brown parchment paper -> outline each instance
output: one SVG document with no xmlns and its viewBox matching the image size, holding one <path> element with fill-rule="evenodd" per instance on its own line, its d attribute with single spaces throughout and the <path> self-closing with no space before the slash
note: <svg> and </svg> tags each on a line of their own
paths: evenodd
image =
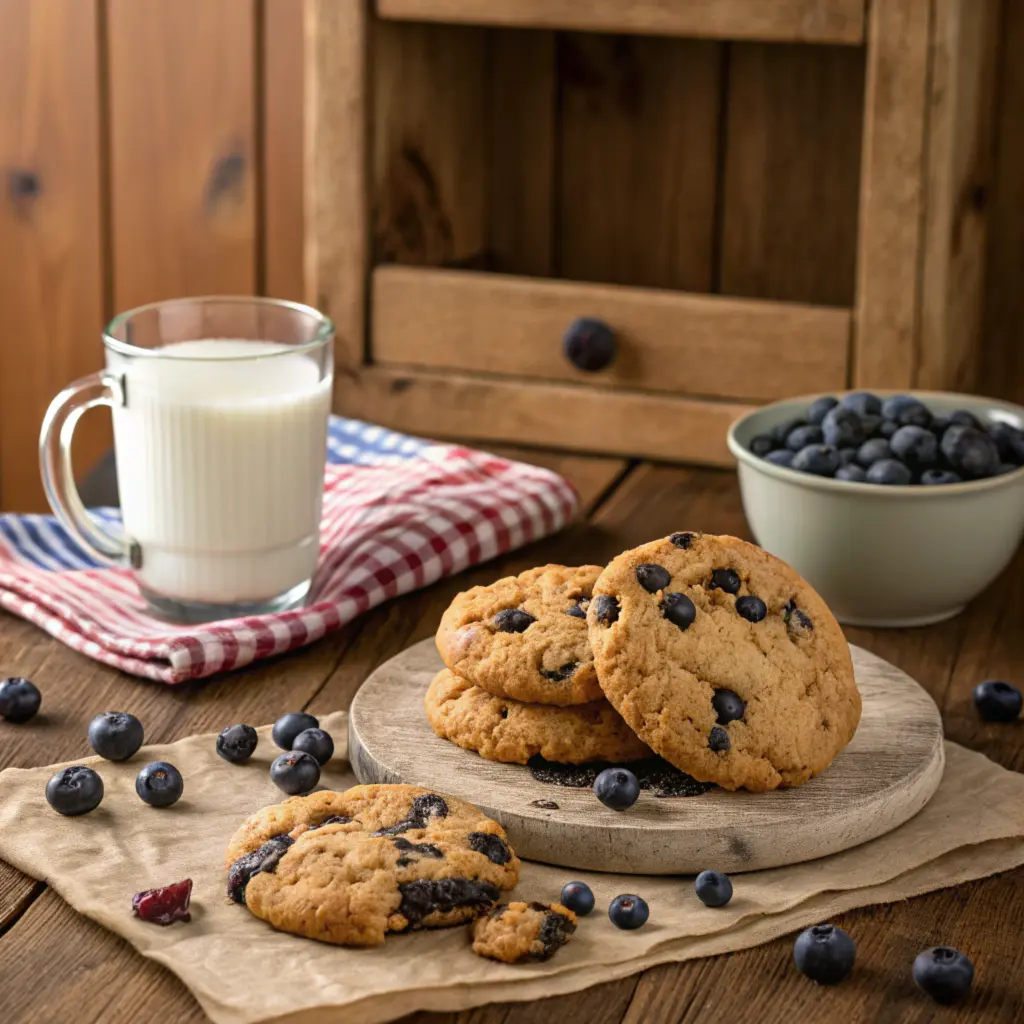
<svg viewBox="0 0 1024 1024">
<path fill-rule="evenodd" d="M 594 890 L 598 909 L 581 923 L 574 940 L 546 964 L 507 966 L 472 955 L 466 928 L 391 936 L 381 948 L 348 950 L 278 933 L 224 896 L 224 849 L 235 828 L 252 812 L 283 797 L 269 780 L 268 767 L 275 753 L 268 727 L 261 728 L 258 752 L 249 765 L 231 766 L 216 756 L 212 734 L 145 749 L 124 765 L 86 758 L 103 776 L 106 797 L 98 810 L 81 818 L 64 819 L 46 805 L 43 787 L 56 767 L 0 772 L 0 855 L 22 871 L 53 886 L 72 907 L 120 935 L 181 978 L 214 1021 L 233 1024 L 272 1020 L 382 1022 L 419 1009 L 458 1010 L 495 1001 L 521 1001 L 563 994 L 660 964 L 747 948 L 858 906 L 894 901 L 1024 864 L 1024 775 L 1005 770 L 979 754 L 947 742 L 945 777 L 928 807 L 896 831 L 853 850 L 800 865 L 734 876 L 735 895 L 728 907 L 714 911 L 698 903 L 690 880 L 599 874 L 525 862 L 514 898 L 553 900 L 569 877 L 583 878 Z M 194 879 L 192 921 L 159 928 L 131 916 L 132 893 L 186 877 Z M 147 808 L 134 793 L 134 777 L 143 763 L 157 759 L 174 762 L 185 778 L 185 795 L 173 808 Z M 624 891 L 642 894 L 652 909 L 648 924 L 634 933 L 615 930 L 604 911 L 611 899 Z M 340 790 L 356 783 L 344 759 L 345 713 L 334 713 L 321 722 L 338 743 L 339 753 L 323 775 L 322 785 Z"/>
</svg>

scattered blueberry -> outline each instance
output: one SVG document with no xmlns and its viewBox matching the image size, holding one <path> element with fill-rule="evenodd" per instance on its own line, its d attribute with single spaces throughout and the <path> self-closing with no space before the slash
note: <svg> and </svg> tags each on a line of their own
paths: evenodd
<svg viewBox="0 0 1024 1024">
<path fill-rule="evenodd" d="M 563 350 L 568 360 L 579 369 L 588 372 L 595 372 L 605 369 L 614 361 L 616 350 L 615 334 L 607 324 L 597 318 L 578 318 L 571 323 L 563 338 Z"/>
<path fill-rule="evenodd" d="M 866 441 L 857 449 L 856 458 L 856 463 L 865 469 L 877 462 L 892 457 L 892 452 L 889 441 L 883 438 L 873 438 Z"/>
<path fill-rule="evenodd" d="M 757 623 L 763 620 L 767 614 L 767 608 L 763 600 L 758 597 L 751 595 L 746 595 L 736 599 L 736 611 L 741 617 L 752 623 Z"/>
<path fill-rule="evenodd" d="M 521 609 L 506 609 L 501 611 L 494 616 L 495 627 L 501 632 L 514 633 L 524 633 L 535 620 L 533 616 Z"/>
<path fill-rule="evenodd" d="M 865 470 L 860 465 L 854 464 L 842 465 L 835 471 L 834 479 L 850 482 L 856 482 L 861 483 L 866 481 L 867 475 Z"/>
<path fill-rule="evenodd" d="M 595 898 L 593 892 L 586 883 L 579 881 L 570 881 L 562 888 L 560 896 L 560 903 L 579 916 L 588 916 L 595 907 Z"/>
<path fill-rule="evenodd" d="M 796 452 L 809 445 L 823 443 L 823 431 L 820 426 L 808 424 L 795 429 L 786 437 L 786 447 L 792 451 Z"/>
<path fill-rule="evenodd" d="M 966 479 L 978 479 L 992 475 L 1000 463 L 999 452 L 995 441 L 983 432 L 967 426 L 953 425 L 944 433 L 941 443 L 941 450 L 952 469 Z"/>
<path fill-rule="evenodd" d="M 881 414 L 882 408 L 882 401 L 875 395 L 868 392 L 856 392 L 845 395 L 841 401 L 841 405 L 856 412 L 860 416 Z"/>
<path fill-rule="evenodd" d="M 938 461 L 938 440 L 932 432 L 922 427 L 908 425 L 900 428 L 889 441 L 893 455 L 904 463 L 913 471 L 922 471 L 933 466 Z"/>
<path fill-rule="evenodd" d="M 87 813 L 95 809 L 100 803 L 104 794 L 104 787 L 101 777 L 92 769 L 86 766 L 74 765 L 63 769 L 52 776 L 46 786 L 45 793 L 47 801 L 54 810 L 65 816 L 75 816 Z"/>
<path fill-rule="evenodd" d="M 840 467 L 849 465 L 855 463 L 859 449 L 854 447 L 846 447 L 839 449 L 838 454 Z"/>
<path fill-rule="evenodd" d="M 866 482 L 870 483 L 894 486 L 902 486 L 912 484 L 912 471 L 904 464 L 894 459 L 884 459 L 873 464 L 866 472 Z"/>
<path fill-rule="evenodd" d="M 990 722 L 1011 722 L 1016 720 L 1021 714 L 1023 700 L 1021 691 L 1013 685 L 1003 681 L 989 680 L 979 684 L 974 688 L 973 695 L 974 702 L 982 718 Z"/>
<path fill-rule="evenodd" d="M 925 405 L 919 400 L 907 395 L 897 395 L 887 398 L 882 404 L 882 415 L 884 419 L 896 421 L 900 426 L 911 425 L 926 427 L 930 425 L 932 418 L 931 414 Z"/>
<path fill-rule="evenodd" d="M 726 752 L 730 749 L 731 745 L 728 733 L 724 728 L 717 725 L 711 729 L 709 736 L 708 745 L 710 750 L 715 753 L 722 753 Z"/>
<path fill-rule="evenodd" d="M 737 572 L 730 568 L 712 570 L 711 579 L 707 589 L 720 589 L 730 594 L 737 594 L 741 586 L 741 581 Z"/>
<path fill-rule="evenodd" d="M 962 953 L 952 948 L 940 946 L 925 950 L 918 954 L 913 963 L 912 974 L 916 985 L 936 1002 L 943 1005 L 950 1005 L 966 997 L 973 983 L 974 968 L 970 960 Z"/>
<path fill-rule="evenodd" d="M 716 908 L 724 906 L 729 903 L 733 895 L 733 887 L 731 881 L 727 875 L 721 872 L 712 870 L 705 870 L 696 877 L 695 888 L 697 896 L 705 906 Z"/>
<path fill-rule="evenodd" d="M 811 403 L 807 411 L 807 419 L 811 424 L 820 425 L 827 414 L 830 410 L 839 404 L 838 400 L 833 396 L 822 396 Z"/>
<path fill-rule="evenodd" d="M 791 468 L 816 475 L 825 476 L 832 476 L 839 466 L 839 458 L 837 450 L 829 445 L 811 445 L 796 453 L 791 464 Z"/>
<path fill-rule="evenodd" d="M 313 756 L 321 767 L 327 764 L 333 756 L 335 748 L 332 737 L 325 731 L 319 728 L 310 728 L 300 733 L 293 742 L 293 750 L 307 753 Z"/>
<path fill-rule="evenodd" d="M 41 702 L 41 694 L 37 687 L 28 679 L 20 677 L 13 677 L 0 681 L 0 717 L 11 723 L 20 724 L 29 720 L 38 712 Z"/>
<path fill-rule="evenodd" d="M 750 451 L 759 457 L 764 457 L 777 447 L 775 441 L 768 435 L 758 435 L 751 440 L 750 445 Z"/>
<path fill-rule="evenodd" d="M 320 778 L 320 767 L 316 759 L 310 754 L 303 751 L 292 751 L 279 755 L 272 764 L 270 771 L 271 779 L 281 790 L 290 795 L 298 795 L 307 793 L 314 789 Z"/>
<path fill-rule="evenodd" d="M 137 774 L 135 787 L 138 796 L 149 805 L 160 808 L 171 806 L 178 801 L 183 791 L 183 779 L 178 770 L 168 762 L 154 762 L 147 765 Z"/>
<path fill-rule="evenodd" d="M 647 592 L 654 593 L 665 590 L 671 582 L 671 575 L 665 568 L 656 564 L 640 564 L 635 571 L 635 575 L 638 582 Z"/>
<path fill-rule="evenodd" d="M 311 728 L 317 728 L 319 724 L 318 720 L 312 715 L 305 713 L 290 713 L 282 716 L 275 722 L 272 731 L 272 738 L 274 743 L 283 750 L 290 751 L 295 739 L 301 731 Z"/>
<path fill-rule="evenodd" d="M 847 933 L 831 924 L 822 924 L 811 927 L 800 933 L 794 944 L 793 955 L 797 968 L 810 979 L 820 984 L 836 984 L 845 978 L 853 968 L 856 956 L 856 944 Z"/>
<path fill-rule="evenodd" d="M 597 775 L 593 785 L 594 792 L 601 803 L 613 810 L 623 811 L 635 804 L 640 794 L 639 782 L 633 773 L 625 768 L 613 767 L 604 770 Z"/>
<path fill-rule="evenodd" d="M 789 468 L 792 464 L 795 453 L 787 449 L 777 449 L 768 453 L 765 457 L 766 461 L 776 465 Z"/>
<path fill-rule="evenodd" d="M 130 714 L 122 712 L 105 712 L 94 717 L 88 728 L 88 738 L 90 745 L 97 754 L 111 761 L 119 762 L 130 759 L 142 746 L 144 738 L 144 729 L 139 719 Z"/>
<path fill-rule="evenodd" d="M 258 744 L 258 736 L 254 727 L 246 724 L 238 724 L 225 728 L 218 736 L 216 742 L 216 751 L 220 757 L 232 763 L 244 763 L 250 759 Z"/>
<path fill-rule="evenodd" d="M 744 702 L 734 691 L 724 689 L 716 689 L 712 698 L 712 704 L 717 716 L 718 725 L 725 725 L 732 721 L 742 719 L 745 713 L 746 706 Z"/>
<path fill-rule="evenodd" d="M 619 613 L 619 604 L 615 597 L 601 593 L 594 598 L 591 605 L 597 622 L 602 625 L 609 626 L 617 621 Z"/>
<path fill-rule="evenodd" d="M 663 596 L 661 604 L 662 611 L 665 618 L 683 630 L 688 629 L 695 619 L 696 610 L 692 600 L 684 593 L 668 593 Z"/>
<path fill-rule="evenodd" d="M 953 484 L 962 482 L 961 478 L 955 473 L 948 470 L 932 469 L 928 469 L 921 474 L 920 483 L 925 486 L 933 486 Z"/>
<path fill-rule="evenodd" d="M 856 412 L 842 405 L 834 408 L 827 414 L 822 423 L 823 434 L 825 443 L 835 448 L 851 446 L 859 446 L 867 438 L 860 418 Z"/>
<path fill-rule="evenodd" d="M 132 912 L 142 920 L 161 925 L 168 925 L 179 920 L 186 922 L 190 920 L 190 901 L 193 884 L 190 878 L 164 887 L 156 888 L 137 893 L 132 897 Z"/>
<path fill-rule="evenodd" d="M 646 902 L 638 896 L 629 894 L 623 894 L 613 899 L 609 907 L 609 918 L 616 927 L 625 930 L 634 930 L 643 926 L 649 918 L 649 908 Z"/>
</svg>

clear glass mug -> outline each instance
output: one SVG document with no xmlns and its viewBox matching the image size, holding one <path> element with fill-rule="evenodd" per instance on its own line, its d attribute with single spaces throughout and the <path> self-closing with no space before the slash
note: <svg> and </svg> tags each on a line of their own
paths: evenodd
<svg viewBox="0 0 1024 1024">
<path fill-rule="evenodd" d="M 103 333 L 106 369 L 75 382 L 54 399 L 45 415 L 40 438 L 41 475 L 49 503 L 62 523 L 84 548 L 104 563 L 131 567 L 141 593 L 156 614 L 176 621 L 197 622 L 277 611 L 305 602 L 317 562 L 333 366 L 333 324 L 311 307 L 278 300 L 244 297 L 201 297 L 154 303 L 119 314 Z M 111 406 L 123 527 L 117 533 L 87 514 L 74 483 L 70 450 L 73 428 L 84 411 L 99 405 Z"/>
</svg>

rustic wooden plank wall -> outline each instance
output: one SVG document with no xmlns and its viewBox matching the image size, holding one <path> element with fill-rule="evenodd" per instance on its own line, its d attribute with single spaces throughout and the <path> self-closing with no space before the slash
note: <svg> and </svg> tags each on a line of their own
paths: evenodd
<svg viewBox="0 0 1024 1024">
<path fill-rule="evenodd" d="M 669 40 L 404 24 L 373 32 L 374 53 L 392 52 L 393 81 L 376 81 L 375 106 L 386 127 L 372 141 L 370 171 L 377 197 L 371 225 L 376 259 L 693 289 L 844 305 L 853 299 L 860 146 L 864 60 L 860 48 Z M 177 294 L 229 290 L 303 299 L 303 39 L 300 0 L 0 0 L 0 505 L 1 509 L 42 509 L 34 448 L 47 401 L 64 384 L 101 364 L 100 325 L 116 308 Z M 991 187 L 968 197 L 989 216 L 980 389 L 1024 401 L 1024 183 L 1024 70 L 1011 56 L 1024 46 L 1024 5 L 1003 0 Z M 105 413 L 90 414 L 75 463 L 85 469 L 109 441 Z M 433 45 L 445 49 L 447 61 L 417 59 Z M 678 110 L 662 99 L 682 89 L 687 101 Z M 393 112 L 412 82 L 417 102 Z M 657 146 L 655 171 L 639 171 Z M 642 197 L 639 205 L 620 202 L 624 194 Z"/>
</svg>

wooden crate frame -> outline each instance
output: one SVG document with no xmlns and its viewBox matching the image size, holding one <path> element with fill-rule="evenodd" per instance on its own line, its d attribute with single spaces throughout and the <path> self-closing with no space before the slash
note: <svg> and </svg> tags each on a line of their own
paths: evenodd
<svg viewBox="0 0 1024 1024">
<path fill-rule="evenodd" d="M 986 227 L 987 140 L 991 129 L 992 65 L 998 6 L 994 0 L 872 0 L 861 29 L 850 28 L 851 12 L 864 9 L 859 0 L 757 0 L 758 18 L 750 18 L 753 0 L 728 0 L 717 23 L 698 22 L 701 0 L 663 0 L 659 6 L 675 18 L 655 24 L 609 23 L 607 3 L 566 5 L 535 0 L 378 0 L 377 11 L 388 17 L 652 32 L 684 32 L 730 38 L 807 39 L 806 9 L 825 11 L 815 24 L 840 26 L 814 40 L 865 45 L 867 62 L 855 299 L 850 310 L 821 310 L 809 329 L 846 332 L 850 349 L 846 384 L 856 387 L 970 389 L 976 375 Z M 309 0 L 307 10 L 307 278 L 309 299 L 332 316 L 338 328 L 336 406 L 340 411 L 417 433 L 542 445 L 729 465 L 724 439 L 726 425 L 747 405 L 663 394 L 371 364 L 367 338 L 372 294 L 421 298 L 429 288 L 442 288 L 449 302 L 471 307 L 488 288 L 503 287 L 489 275 L 394 266 L 370 267 L 369 103 L 368 60 L 371 11 L 367 0 Z M 734 336 L 768 344 L 778 331 L 771 319 L 793 316 L 795 305 L 679 293 L 689 315 L 741 323 Z M 576 285 L 596 289 L 610 301 L 643 301 L 642 290 Z M 385 344 L 399 336 L 383 317 Z M 652 416 L 673 430 L 650 430 Z M 557 282 L 538 282 L 538 288 L 559 288 Z"/>
</svg>

